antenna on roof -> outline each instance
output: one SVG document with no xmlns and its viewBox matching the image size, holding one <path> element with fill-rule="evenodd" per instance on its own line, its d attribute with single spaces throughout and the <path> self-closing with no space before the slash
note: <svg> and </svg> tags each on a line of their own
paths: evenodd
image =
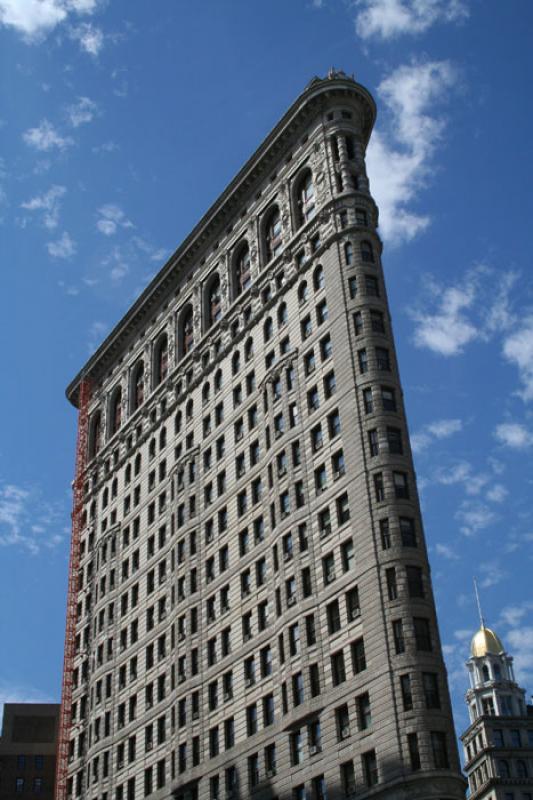
<svg viewBox="0 0 533 800">
<path fill-rule="evenodd" d="M 476 578 L 474 576 L 473 580 L 478 610 L 479 615 L 482 629 L 485 627 L 485 623 L 482 611 L 479 594 L 477 582 Z"/>
</svg>

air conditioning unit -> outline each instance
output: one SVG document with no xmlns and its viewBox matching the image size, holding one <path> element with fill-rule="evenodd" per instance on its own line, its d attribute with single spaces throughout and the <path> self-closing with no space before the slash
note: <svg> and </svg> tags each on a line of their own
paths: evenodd
<svg viewBox="0 0 533 800">
<path fill-rule="evenodd" d="M 195 720 L 199 719 L 199 711 L 194 711 L 192 714 L 192 719 Z"/>
<path fill-rule="evenodd" d="M 232 699 L 233 698 L 233 694 L 231 691 L 228 691 L 224 692 L 224 701 L 228 701 Z"/>
<path fill-rule="evenodd" d="M 277 769 L 273 768 L 266 771 L 266 777 L 271 778 L 275 776 L 276 774 L 276 770 Z"/>
<path fill-rule="evenodd" d="M 278 477 L 282 477 L 282 476 L 286 475 L 287 471 L 287 467 L 285 466 L 284 466 L 279 469 L 278 470 Z"/>
<path fill-rule="evenodd" d="M 350 610 L 350 621 L 352 621 L 356 619 L 360 616 L 361 613 L 360 608 L 354 608 Z"/>
<path fill-rule="evenodd" d="M 183 641 L 186 639 L 186 635 L 184 632 L 180 632 L 178 636 L 178 641 Z"/>
<path fill-rule="evenodd" d="M 310 745 L 309 747 L 309 751 L 310 755 L 315 755 L 319 753 L 320 751 L 320 747 L 317 745 Z"/>
<path fill-rule="evenodd" d="M 292 606 L 296 604 L 296 596 L 292 596 L 288 598 L 287 602 L 287 606 Z"/>
<path fill-rule="evenodd" d="M 326 574 L 326 583 L 328 583 L 328 584 L 334 581 L 335 579 L 335 575 L 334 571 L 328 571 Z"/>
<path fill-rule="evenodd" d="M 331 526 L 328 526 L 321 529 L 319 534 L 321 539 L 325 538 L 331 534 Z"/>
<path fill-rule="evenodd" d="M 283 557 L 284 561 L 288 561 L 292 559 L 293 555 L 292 552 L 284 552 Z"/>
<path fill-rule="evenodd" d="M 243 640 L 246 641 L 250 640 L 252 637 L 252 632 L 247 632 L 243 634 Z"/>
<path fill-rule="evenodd" d="M 245 682 L 245 686 L 248 688 L 252 687 L 253 686 L 255 682 L 254 678 L 250 677 L 248 677 Z"/>
<path fill-rule="evenodd" d="M 340 734 L 340 738 L 344 740 L 350 736 L 350 728 L 347 726 L 345 726 L 341 728 Z"/>
</svg>

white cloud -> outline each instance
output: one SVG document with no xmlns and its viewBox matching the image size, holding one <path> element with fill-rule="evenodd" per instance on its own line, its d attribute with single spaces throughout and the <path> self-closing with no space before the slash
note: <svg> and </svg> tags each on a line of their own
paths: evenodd
<svg viewBox="0 0 533 800">
<path fill-rule="evenodd" d="M 67 259 L 72 257 L 77 251 L 76 243 L 72 239 L 66 230 L 57 241 L 47 242 L 47 248 L 50 256 L 56 258 Z"/>
<path fill-rule="evenodd" d="M 77 103 L 67 108 L 67 112 L 68 118 L 71 125 L 76 128 L 83 124 L 86 124 L 92 121 L 94 117 L 98 112 L 98 105 L 88 97 L 80 97 Z"/>
<path fill-rule="evenodd" d="M 101 29 L 89 23 L 81 23 L 80 25 L 72 29 L 70 33 L 72 38 L 78 41 L 82 50 L 95 57 L 99 54 L 104 44 L 104 35 Z"/>
<path fill-rule="evenodd" d="M 427 425 L 420 431 L 411 436 L 411 443 L 413 451 L 419 453 L 426 449 L 433 441 L 447 438 L 462 430 L 462 421 L 459 419 L 443 419 L 434 422 Z"/>
<path fill-rule="evenodd" d="M 497 515 L 487 506 L 479 501 L 464 500 L 457 512 L 454 517 L 461 523 L 460 531 L 466 536 L 473 536 L 478 532 L 488 527 L 496 521 Z"/>
<path fill-rule="evenodd" d="M 503 347 L 503 354 L 506 360 L 518 368 L 520 379 L 523 385 L 521 396 L 524 401 L 528 401 L 533 400 L 533 315 L 522 322 L 518 330 L 512 333 L 505 339 Z"/>
<path fill-rule="evenodd" d="M 500 503 L 504 501 L 508 495 L 508 490 L 501 484 L 497 483 L 487 491 L 486 496 L 487 500 L 491 502 Z"/>
<path fill-rule="evenodd" d="M 74 144 L 74 140 L 70 137 L 65 137 L 61 136 L 51 123 L 44 118 L 37 127 L 29 129 L 23 133 L 23 139 L 26 144 L 40 151 L 48 151 L 57 148 L 61 151 Z"/>
<path fill-rule="evenodd" d="M 518 605 L 507 606 L 502 609 L 500 613 L 500 617 L 498 622 L 498 626 L 503 625 L 514 627 L 521 623 L 523 619 L 528 613 L 533 612 L 533 602 L 529 601 L 526 601 Z"/>
<path fill-rule="evenodd" d="M 111 140 L 110 140 L 100 145 L 92 147 L 92 152 L 97 153 L 103 152 L 108 153 L 114 152 L 120 149 L 118 144 Z"/>
<path fill-rule="evenodd" d="M 508 573 L 503 570 L 497 560 L 490 561 L 481 563 L 479 569 L 482 576 L 480 583 L 481 588 L 489 588 L 498 584 L 503 580 L 508 577 Z"/>
<path fill-rule="evenodd" d="M 447 545 L 440 543 L 436 543 L 435 548 L 437 554 L 449 560 L 458 560 L 459 556 L 453 548 Z"/>
<path fill-rule="evenodd" d="M 519 423 L 503 423 L 498 425 L 495 431 L 495 437 L 504 445 L 516 449 L 525 449 L 533 445 L 533 433 L 528 430 L 525 426 Z"/>
<path fill-rule="evenodd" d="M 413 35 L 422 33 L 438 22 L 454 22 L 463 20 L 469 16 L 468 5 L 462 0 L 356 0 L 356 7 L 361 9 L 356 16 L 356 32 L 363 39 L 377 38 L 383 40 L 389 40 L 405 34 Z"/>
<path fill-rule="evenodd" d="M 62 540 L 62 536 L 56 539 L 60 519 L 67 517 L 65 510 L 42 499 L 41 493 L 38 489 L 19 486 L 7 483 L 0 483 L 0 547 L 13 546 L 19 546 L 27 550 L 30 554 L 35 555 L 44 547 L 54 547 Z"/>
<path fill-rule="evenodd" d="M 21 207 L 30 211 L 43 211 L 43 223 L 46 228 L 51 229 L 57 227 L 59 219 L 60 201 L 67 191 L 65 186 L 53 185 L 48 191 L 42 195 L 34 197 L 28 201 L 22 203 Z"/>
<path fill-rule="evenodd" d="M 443 99 L 455 82 L 455 73 L 449 61 L 429 61 L 422 63 L 414 63 L 399 67 L 378 86 L 378 95 L 393 117 L 387 132 L 379 129 L 374 132 L 367 151 L 367 165 L 373 192 L 380 209 L 380 226 L 384 238 L 389 244 L 396 245 L 412 239 L 427 227 L 430 221 L 429 216 L 413 211 L 410 207 L 424 187 L 430 175 L 430 167 L 436 147 L 442 136 L 445 121 L 430 114 L 433 104 Z"/>
<path fill-rule="evenodd" d="M 447 357 L 461 354 L 467 345 L 474 341 L 487 341 L 497 332 L 503 333 L 515 322 L 510 307 L 510 293 L 517 279 L 517 274 L 512 272 L 503 272 L 496 275 L 493 269 L 480 264 L 466 272 L 463 278 L 454 285 L 444 287 L 430 277 L 426 278 L 422 301 L 415 307 L 409 308 L 408 313 L 415 323 L 413 341 L 417 347 L 426 348 L 439 355 Z"/>
<path fill-rule="evenodd" d="M 0 717 L 2 717 L 4 712 L 4 705 L 7 703 L 57 703 L 58 699 L 36 688 L 24 685 L 16 684 L 0 678 Z"/>
<path fill-rule="evenodd" d="M 98 230 L 103 234 L 107 236 L 114 235 L 119 227 L 126 228 L 130 228 L 134 227 L 132 222 L 126 217 L 124 212 L 117 204 L 107 204 L 98 209 L 99 218 L 96 224 Z"/>
<path fill-rule="evenodd" d="M 509 653 L 513 655 L 514 661 L 513 665 L 517 680 L 523 685 L 530 686 L 533 684 L 533 626 L 521 626 L 510 630 L 505 636 L 505 640 L 504 645 Z"/>
<path fill-rule="evenodd" d="M 98 5 L 98 0 L 0 0 L 0 24 L 13 28 L 24 37 L 27 42 L 39 41 L 69 17 L 73 13 L 80 15 L 94 13 Z"/>
<path fill-rule="evenodd" d="M 101 321 L 96 321 L 91 324 L 89 331 L 88 349 L 91 354 L 94 352 L 101 343 L 109 330 L 109 325 Z"/>
<path fill-rule="evenodd" d="M 31 40 L 47 33 L 66 18 L 67 14 L 64 3 L 57 0 L 0 0 L 0 22 L 4 25 L 14 28 L 27 39 Z"/>
</svg>

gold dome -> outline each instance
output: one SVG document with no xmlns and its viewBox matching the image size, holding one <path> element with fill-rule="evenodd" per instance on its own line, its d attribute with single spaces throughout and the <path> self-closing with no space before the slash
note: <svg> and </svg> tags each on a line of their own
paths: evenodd
<svg viewBox="0 0 533 800">
<path fill-rule="evenodd" d="M 488 654 L 501 655 L 504 651 L 504 649 L 500 639 L 492 630 L 483 625 L 480 629 L 473 637 L 471 643 L 471 657 L 482 657 Z"/>
</svg>

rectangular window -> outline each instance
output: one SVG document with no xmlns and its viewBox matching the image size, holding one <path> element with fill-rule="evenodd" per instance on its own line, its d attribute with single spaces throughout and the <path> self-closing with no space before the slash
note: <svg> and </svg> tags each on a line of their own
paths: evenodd
<svg viewBox="0 0 533 800">
<path fill-rule="evenodd" d="M 445 732 L 437 731 L 431 731 L 431 743 L 433 755 L 434 765 L 436 769 L 449 769 L 449 760 L 447 748 L 446 736 Z"/>
<path fill-rule="evenodd" d="M 390 371 L 391 368 L 390 363 L 390 358 L 388 349 L 379 347 L 375 348 L 376 367 L 378 370 L 385 371 Z"/>
<path fill-rule="evenodd" d="M 385 500 L 385 496 L 383 478 L 383 473 L 377 473 L 373 476 L 375 496 L 376 502 L 382 502 Z"/>
<path fill-rule="evenodd" d="M 344 657 L 343 651 L 342 650 L 331 655 L 331 665 L 332 683 L 334 687 L 342 683 L 346 680 L 346 675 Z"/>
<path fill-rule="evenodd" d="M 416 771 L 421 768 L 421 763 L 418 742 L 418 738 L 417 733 L 410 733 L 407 738 L 408 742 L 408 746 L 411 770 Z"/>
<path fill-rule="evenodd" d="M 423 577 L 423 572 L 421 568 L 417 566 L 406 566 L 406 573 L 409 597 L 414 598 L 424 598 L 425 596 Z"/>
<path fill-rule="evenodd" d="M 383 316 L 382 312 L 375 310 L 371 310 L 370 313 L 371 328 L 373 332 L 383 334 L 385 334 L 384 316 Z"/>
<path fill-rule="evenodd" d="M 392 622 L 394 646 L 396 654 L 400 654 L 405 652 L 405 643 L 403 627 L 403 620 L 396 620 Z"/>
<path fill-rule="evenodd" d="M 373 399 L 372 388 L 368 387 L 363 390 L 363 402 L 365 414 L 369 414 L 373 413 L 374 408 Z"/>
<path fill-rule="evenodd" d="M 399 517 L 399 523 L 402 545 L 405 547 L 417 547 L 417 542 L 414 519 L 406 517 Z"/>
<path fill-rule="evenodd" d="M 439 709 L 441 708 L 438 678 L 437 674 L 424 672 L 422 673 L 424 696 L 427 709 Z"/>
<path fill-rule="evenodd" d="M 413 702 L 411 682 L 411 678 L 409 674 L 405 674 L 400 676 L 400 684 L 402 697 L 403 709 L 404 711 L 408 711 L 412 710 L 413 706 Z"/>
<path fill-rule="evenodd" d="M 408 478 L 406 473 L 393 471 L 395 472 L 392 473 L 395 496 L 398 499 L 409 499 L 409 493 Z"/>
<path fill-rule="evenodd" d="M 369 453 L 371 457 L 376 457 L 379 453 L 379 442 L 378 433 L 377 429 L 370 429 L 368 433 Z"/>
<path fill-rule="evenodd" d="M 376 755 L 374 750 L 372 750 L 363 754 L 362 758 L 363 762 L 363 770 L 366 786 L 370 787 L 376 785 L 378 782 L 378 772 Z"/>
<path fill-rule="evenodd" d="M 358 358 L 359 370 L 361 374 L 367 373 L 368 369 L 368 358 L 366 348 L 363 348 L 358 351 Z"/>
<path fill-rule="evenodd" d="M 388 411 L 395 412 L 397 411 L 396 401 L 394 389 L 388 387 L 382 386 L 381 391 L 382 406 L 384 411 Z"/>
<path fill-rule="evenodd" d="M 359 695 L 356 699 L 358 723 L 359 730 L 366 730 L 371 727 L 372 722 L 370 700 L 368 692 L 363 693 L 365 694 Z"/>
<path fill-rule="evenodd" d="M 413 620 L 414 629 L 416 646 L 417 650 L 421 651 L 432 652 L 432 644 L 429 620 L 425 618 L 415 618 Z"/>
</svg>

